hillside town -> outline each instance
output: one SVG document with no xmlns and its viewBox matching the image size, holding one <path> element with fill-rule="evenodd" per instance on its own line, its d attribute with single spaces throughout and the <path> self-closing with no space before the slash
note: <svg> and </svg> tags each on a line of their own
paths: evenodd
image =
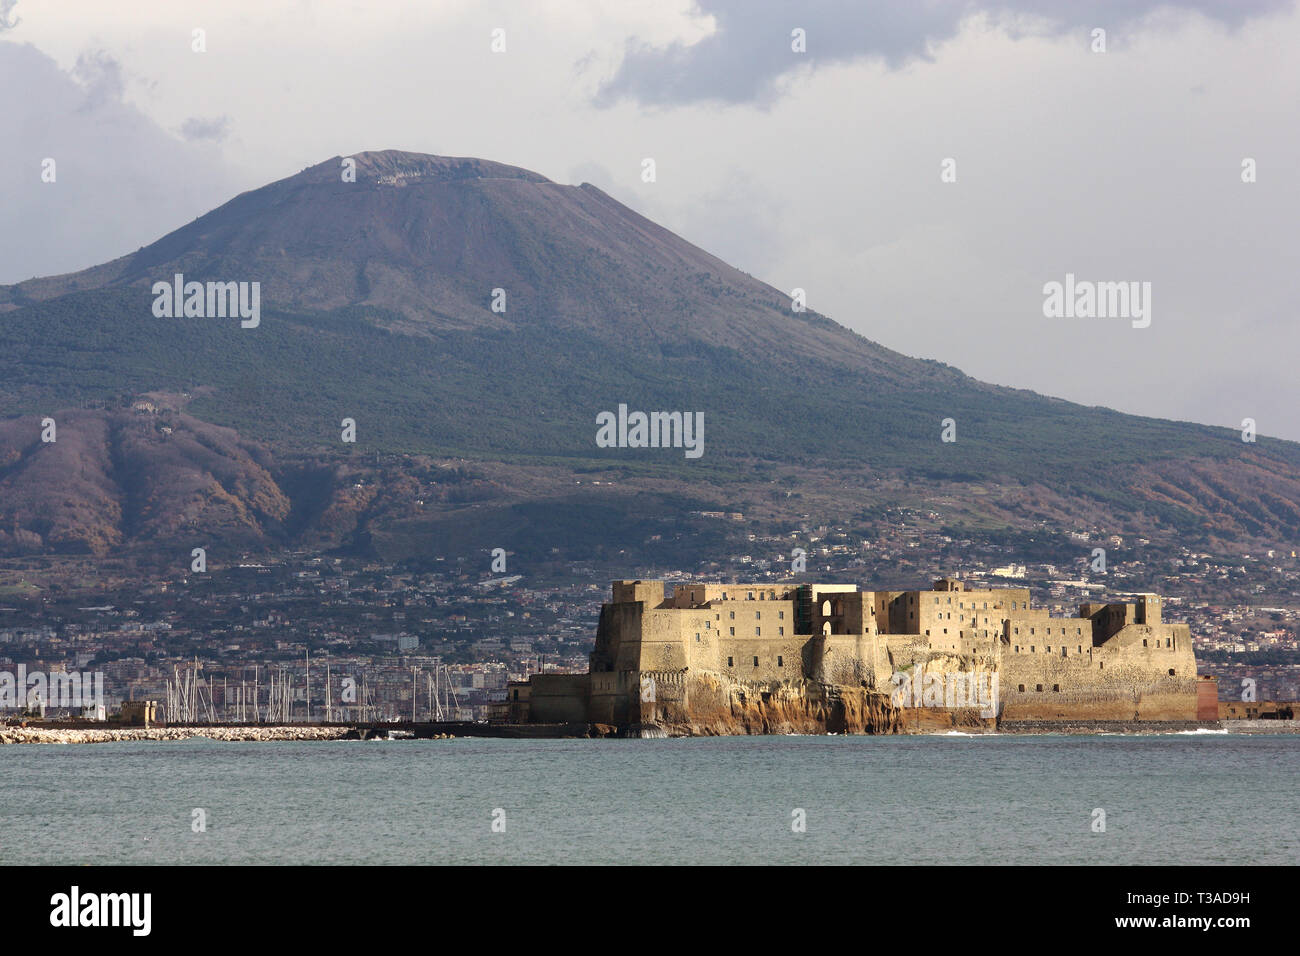
<svg viewBox="0 0 1300 956">
<path fill-rule="evenodd" d="M 0 572 L 0 671 L 102 672 L 107 713 L 128 701 L 154 700 L 164 704 L 187 679 L 204 688 L 192 717 L 224 722 L 277 717 L 289 720 L 487 720 L 506 697 L 507 685 L 538 673 L 584 673 L 610 578 L 628 575 L 628 569 L 575 563 L 536 570 L 512 562 L 510 574 L 493 573 L 491 555 L 434 556 L 420 566 L 388 566 L 356 558 L 297 553 L 244 559 L 236 564 L 139 583 L 65 559 L 32 559 Z M 1300 699 L 1300 563 L 1290 549 L 1228 555 L 1150 548 L 1147 540 L 1087 533 L 1020 535 L 1005 541 L 956 537 L 944 530 L 936 513 L 898 509 L 885 514 L 867 536 L 861 528 L 806 524 L 788 531 L 744 533 L 734 554 L 690 568 L 635 568 L 637 575 L 675 582 L 698 580 L 773 582 L 812 578 L 885 587 L 952 574 L 978 587 L 1025 586 L 1053 614 L 1073 613 L 1080 603 L 1155 591 L 1166 595 L 1166 619 L 1189 624 L 1200 672 L 1218 677 L 1220 700 L 1240 700 L 1245 686 L 1260 700 Z M 718 511 L 705 518 L 742 525 L 745 515 Z M 30 701 L 20 701 L 5 716 L 31 711 Z"/>
</svg>

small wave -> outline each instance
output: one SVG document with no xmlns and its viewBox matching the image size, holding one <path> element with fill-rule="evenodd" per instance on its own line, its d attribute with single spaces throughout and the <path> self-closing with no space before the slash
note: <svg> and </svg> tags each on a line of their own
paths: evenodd
<svg viewBox="0 0 1300 956">
<path fill-rule="evenodd" d="M 1220 729 L 1198 728 L 1196 729 L 1175 731 L 1175 735 L 1226 735 L 1231 732 L 1225 728 Z"/>
</svg>

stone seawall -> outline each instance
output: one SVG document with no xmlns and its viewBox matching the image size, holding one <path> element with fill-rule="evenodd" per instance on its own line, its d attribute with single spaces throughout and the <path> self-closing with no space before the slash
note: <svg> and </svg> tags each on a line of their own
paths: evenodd
<svg viewBox="0 0 1300 956">
<path fill-rule="evenodd" d="M 0 727 L 0 744 L 25 743 L 69 744 L 132 741 L 163 741 L 205 738 L 222 741 L 263 741 L 330 740 L 343 738 L 349 731 L 349 727 L 325 726 L 274 726 L 121 728 L 84 728 Z"/>
<path fill-rule="evenodd" d="M 1231 733 L 1288 734 L 1300 733 L 1300 720 L 1221 720 L 1218 725 Z"/>
<path fill-rule="evenodd" d="M 1072 734 L 1122 733 L 1131 734 L 1154 734 L 1205 731 L 1225 733 L 1292 734 L 1300 733 L 1300 721 L 1266 720 L 1151 721 L 1062 720 L 1058 721 L 1027 720 L 1004 720 L 999 724 L 998 733 L 1043 734 L 1047 733 Z"/>
<path fill-rule="evenodd" d="M 997 732 L 1007 734 L 1067 734 L 1071 735 L 1115 733 L 1132 734 L 1162 734 L 1201 731 L 1217 731 L 1221 729 L 1220 721 L 1170 720 L 1116 720 L 1079 718 L 1055 720 L 1004 720 L 999 723 Z"/>
</svg>

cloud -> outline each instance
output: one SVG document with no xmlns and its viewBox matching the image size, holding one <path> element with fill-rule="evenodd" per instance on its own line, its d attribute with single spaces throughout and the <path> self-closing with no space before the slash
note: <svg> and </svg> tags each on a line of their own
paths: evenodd
<svg viewBox="0 0 1300 956">
<path fill-rule="evenodd" d="M 187 141 L 206 141 L 221 142 L 227 137 L 231 121 L 229 116 L 223 116 L 207 119 L 196 117 L 191 117 L 185 120 L 181 127 L 181 134 Z"/>
<path fill-rule="evenodd" d="M 656 106 L 711 100 L 731 103 L 756 102 L 764 106 L 780 95 L 782 79 L 829 64 L 876 58 L 893 70 L 915 60 L 930 59 L 935 48 L 958 33 L 967 18 L 984 14 L 1016 31 L 1055 32 L 1103 26 L 1112 31 L 1164 10 L 1196 12 L 1234 28 L 1255 17 L 1292 7 L 1292 0 L 1238 0 L 1230 5 L 1213 0 L 1105 0 L 1084 6 L 1068 0 L 971 0 L 949 3 L 864 3 L 859 0 L 816 0 L 796 9 L 781 0 L 698 0 L 699 15 L 713 19 L 714 32 L 694 44 L 675 42 L 659 47 L 632 41 L 616 74 L 599 88 L 594 101 L 600 107 L 628 99 Z M 796 28 L 806 31 L 806 53 L 792 51 L 792 33 Z"/>
<path fill-rule="evenodd" d="M 71 71 L 61 69 L 53 59 L 31 45 L 0 40 L 0 89 L 23 93 L 6 97 L 5 148 L 0 151 L 0 203 L 9 221 L 22 225 L 0 231 L 0 284 L 89 267 L 134 251 L 230 198 L 246 184 L 207 147 L 189 144 L 170 134 L 123 99 L 124 72 L 117 60 L 100 50 L 81 54 Z M 47 160 L 53 160 L 54 181 L 42 180 Z"/>
<path fill-rule="evenodd" d="M 72 71 L 72 76 L 84 87 L 85 99 L 82 110 L 92 111 L 111 103 L 119 103 L 126 89 L 121 64 L 105 51 L 97 50 L 80 54 Z"/>
<path fill-rule="evenodd" d="M 0 32 L 14 28 L 21 21 L 17 18 L 10 19 L 13 10 L 18 0 L 0 0 Z"/>
</svg>

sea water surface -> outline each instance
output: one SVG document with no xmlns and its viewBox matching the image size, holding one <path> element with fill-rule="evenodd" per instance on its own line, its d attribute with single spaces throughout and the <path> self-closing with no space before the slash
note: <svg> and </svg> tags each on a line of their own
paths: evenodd
<svg viewBox="0 0 1300 956">
<path fill-rule="evenodd" d="M 1300 737 L 1195 733 L 1152 736 L 1041 736 L 745 737 L 656 740 L 439 740 L 224 743 L 206 740 L 0 747 L 0 864 L 556 864 L 986 864 L 1294 864 L 1300 861 Z M 1096 832 L 1097 810 L 1104 810 L 1105 832 Z"/>
</svg>

